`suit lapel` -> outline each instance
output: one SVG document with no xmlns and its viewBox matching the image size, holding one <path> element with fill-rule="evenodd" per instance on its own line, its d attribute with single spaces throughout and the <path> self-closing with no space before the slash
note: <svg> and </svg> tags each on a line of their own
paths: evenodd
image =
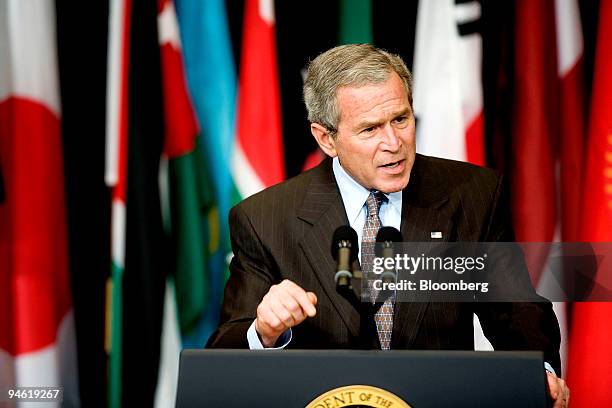
<svg viewBox="0 0 612 408">
<path fill-rule="evenodd" d="M 333 175 L 331 159 L 327 159 L 313 171 L 313 177 L 307 189 L 302 207 L 298 214 L 298 218 L 312 226 L 305 234 L 299 244 L 316 275 L 324 291 L 353 336 L 360 336 L 360 314 L 347 299 L 337 293 L 333 277 L 335 264 L 330 252 L 330 241 L 336 228 L 349 224 L 340 193 Z M 437 176 L 424 157 L 417 155 L 411 174 L 409 184 L 402 194 L 402 212 L 401 231 L 405 241 L 412 242 L 448 241 L 451 235 L 451 215 L 447 213 L 449 199 Z M 392 348 L 407 348 L 413 343 L 427 307 L 427 302 L 408 302 L 396 303 L 392 341 Z M 352 280 L 358 296 L 361 283 L 359 279 Z M 431 239 L 431 232 L 442 232 L 442 239 Z"/>
<path fill-rule="evenodd" d="M 441 184 L 428 167 L 427 159 L 417 154 L 411 174 L 409 184 L 402 194 L 402 210 L 401 231 L 405 242 L 416 242 L 447 241 L 451 233 L 449 220 L 450 216 L 445 213 L 445 205 L 448 201 L 447 193 L 441 188 Z M 406 299 L 403 293 L 404 300 L 395 304 L 394 326 L 392 337 L 392 348 L 408 348 L 413 342 L 417 334 L 425 312 L 427 308 L 428 302 L 416 302 Z M 432 239 L 432 232 L 442 232 L 442 239 Z"/>
<path fill-rule="evenodd" d="M 314 170 L 312 180 L 307 189 L 302 207 L 298 214 L 298 218 L 311 225 L 300 242 L 301 247 L 310 265 L 317 276 L 324 291 L 353 336 L 359 336 L 360 320 L 360 315 L 350 302 L 337 292 L 334 280 L 335 262 L 331 255 L 331 239 L 335 230 L 340 226 L 349 224 L 341 197 L 332 170 L 332 159 L 326 159 L 321 165 Z M 354 280 L 353 285 L 360 285 L 359 281 Z"/>
</svg>

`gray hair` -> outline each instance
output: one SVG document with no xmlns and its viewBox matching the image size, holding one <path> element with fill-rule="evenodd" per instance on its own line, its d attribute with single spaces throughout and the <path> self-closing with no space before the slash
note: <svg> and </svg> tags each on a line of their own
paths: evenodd
<svg viewBox="0 0 612 408">
<path fill-rule="evenodd" d="M 312 123 L 317 123 L 323 126 L 334 136 L 337 131 L 340 115 L 337 103 L 337 90 L 344 86 L 359 86 L 383 83 L 387 81 L 392 72 L 396 72 L 404 83 L 410 105 L 412 108 L 412 78 L 410 73 L 401 57 L 368 44 L 349 44 L 333 48 L 319 55 L 308 64 L 306 77 L 303 87 L 303 95 L 308 114 L 308 120 Z"/>
</svg>

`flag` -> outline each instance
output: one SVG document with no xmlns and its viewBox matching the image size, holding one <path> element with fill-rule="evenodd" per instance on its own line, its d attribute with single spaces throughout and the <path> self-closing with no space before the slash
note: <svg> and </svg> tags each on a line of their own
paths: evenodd
<svg viewBox="0 0 612 408">
<path fill-rule="evenodd" d="M 227 269 L 227 260 L 231 253 L 228 221 L 229 209 L 240 199 L 231 175 L 230 165 L 235 135 L 236 75 L 224 0 L 180 0 L 176 5 L 188 90 L 191 96 L 201 130 L 198 144 L 200 148 L 199 157 L 212 185 L 208 190 L 212 195 L 206 225 L 208 242 L 209 298 L 204 318 L 191 334 L 183 333 L 183 346 L 201 347 L 217 326 L 220 313 L 221 298 Z"/>
<path fill-rule="evenodd" d="M 373 43 L 372 0 L 341 0 L 340 5 L 339 20 L 338 43 L 343 44 Z M 302 168 L 303 172 L 318 165 L 327 155 L 318 147 L 307 155 Z"/>
<path fill-rule="evenodd" d="M 169 243 L 163 229 L 159 187 L 159 169 L 164 140 L 164 122 L 162 100 L 162 82 L 160 68 L 160 51 L 157 26 L 157 4 L 146 0 L 132 0 L 128 3 L 119 3 L 118 12 L 111 7 L 109 40 L 108 139 L 108 153 L 107 181 L 113 190 L 112 227 L 113 273 L 110 305 L 111 315 L 109 375 L 109 406 L 153 405 L 158 376 L 166 278 L 170 267 Z M 112 77 L 114 71 L 121 72 L 117 80 Z M 119 17 L 119 23 L 113 22 Z"/>
<path fill-rule="evenodd" d="M 280 97 L 276 50 L 274 0 L 246 0 L 244 16 L 243 34 L 237 112 L 236 139 L 232 160 L 232 175 L 241 197 L 245 198 L 267 187 L 282 181 L 285 177 L 280 104 Z"/>
<path fill-rule="evenodd" d="M 208 186 L 205 182 L 205 174 L 196 144 L 199 128 L 187 89 L 182 59 L 180 37 L 173 0 L 159 0 L 160 8 L 158 21 L 162 71 L 164 116 L 165 122 L 164 155 L 169 159 L 170 171 L 171 228 L 176 264 L 174 268 L 177 294 L 180 301 L 178 307 L 181 329 L 187 333 L 201 316 L 206 304 L 207 280 L 205 273 L 206 254 L 205 239 L 203 233 L 201 216 L 206 205 L 211 201 L 208 196 Z"/>
<path fill-rule="evenodd" d="M 2 166 L 0 162 L 0 203 L 4 201 L 4 184 L 2 174 Z"/>
<path fill-rule="evenodd" d="M 478 30 L 478 23 L 481 17 L 481 7 L 478 1 L 461 2 L 457 4 L 452 0 L 419 1 L 417 16 L 416 41 L 414 59 L 414 84 L 413 89 L 414 109 L 417 120 L 417 151 L 424 154 L 469 162 L 480 165 L 485 165 L 483 97 L 481 72 L 482 60 L 482 38 Z M 478 317 L 474 314 L 474 328 L 475 350 L 493 350 L 492 346 L 484 335 Z"/>
<path fill-rule="evenodd" d="M 340 7 L 339 42 L 339 44 L 372 43 L 373 41 L 372 10 L 372 4 L 371 0 L 340 0 Z"/>
<path fill-rule="evenodd" d="M 558 180 L 560 199 L 559 206 L 561 213 L 557 220 L 557 239 L 560 231 L 561 239 L 565 242 L 574 242 L 579 240 L 578 234 L 580 207 L 580 197 L 582 182 L 582 167 L 585 126 L 584 114 L 585 110 L 583 58 L 583 41 L 578 0 L 555 0 L 555 17 L 558 79 L 559 83 L 559 139 L 560 147 L 557 160 L 559 169 Z M 567 304 L 563 302 L 553 302 L 553 307 L 559 323 L 561 335 L 561 343 L 560 352 L 562 372 L 566 373 L 568 332 L 567 321 Z"/>
<path fill-rule="evenodd" d="M 559 77 L 557 59 L 557 38 L 554 0 L 531 1 L 520 0 L 515 3 L 514 56 L 514 84 L 512 118 L 511 202 L 514 227 L 517 241 L 526 242 L 551 242 L 560 237 L 557 213 L 557 187 L 556 166 L 559 148 L 558 125 Z M 525 255 L 532 281 L 536 287 L 546 284 L 551 275 L 541 276 L 548 260 L 549 246 L 543 245 Z M 554 309 L 562 330 L 565 322 L 564 307 L 555 303 Z"/>
<path fill-rule="evenodd" d="M 582 61 L 583 50 L 581 25 L 577 1 L 573 0 L 536 1 L 520 1 L 516 3 L 515 52 L 515 89 L 513 107 L 513 145 L 512 204 L 517 240 L 531 242 L 578 241 L 577 231 L 579 208 L 584 127 L 584 107 Z M 553 265 L 544 266 L 548 263 L 548 246 L 542 246 L 540 251 L 530 251 L 527 260 L 533 282 L 539 287 L 559 284 L 553 280 L 562 271 L 552 271 Z M 565 370 L 567 340 L 566 307 L 565 303 L 555 302 L 553 306 L 559 322 L 562 336 L 560 353 L 562 365 Z M 550 272 L 545 277 L 541 274 L 545 270 Z"/>
<path fill-rule="evenodd" d="M 481 165 L 485 164 L 483 100 L 481 72 L 482 60 L 482 38 L 478 30 L 478 23 L 481 17 L 481 7 L 478 1 L 459 2 L 455 5 L 453 0 L 419 1 L 417 17 L 416 40 L 414 60 L 414 106 L 417 119 L 417 151 L 424 154 L 469 162 Z"/>
<path fill-rule="evenodd" d="M 584 186 L 582 195 L 581 228 L 581 239 L 585 241 L 604 242 L 612 242 L 612 47 L 609 40 L 612 36 L 612 28 L 608 23 L 612 18 L 612 0 L 602 0 L 600 4 L 599 22 L 597 38 L 588 138 L 585 160 Z M 612 395 L 609 388 L 612 383 L 612 327 L 609 323 L 612 313 L 612 303 L 587 303 L 575 303 L 573 309 L 568 365 L 568 382 L 571 392 L 571 402 L 573 407 L 612 406 Z M 611 273 L 599 269 L 598 274 Z"/>
<path fill-rule="evenodd" d="M 563 241 L 575 242 L 579 240 L 579 222 L 582 176 L 583 146 L 585 138 L 585 111 L 586 101 L 584 93 L 583 48 L 583 39 L 578 0 L 555 0 L 557 59 L 559 86 L 559 123 L 560 145 L 559 157 L 560 161 L 560 198 L 562 237 Z"/>
<path fill-rule="evenodd" d="M 172 259 L 171 246 L 163 227 L 159 185 L 160 161 L 164 146 L 165 125 L 159 40 L 157 23 L 158 11 L 157 3 L 146 0 L 132 0 L 132 14 L 130 32 L 129 107 L 127 171 L 125 268 L 123 280 L 123 365 L 121 373 L 123 389 L 121 401 L 123 406 L 153 405 L 158 378 L 165 290 Z"/>
<path fill-rule="evenodd" d="M 0 159 L 3 183 L 3 199 L 0 203 L 0 314 L 0 387 L 31 386 L 64 386 L 64 406 L 79 406 L 76 360 L 76 349 L 69 274 L 63 155 L 61 129 L 61 111 L 58 82 L 55 8 L 52 2 L 8 0 L 0 3 Z"/>
<path fill-rule="evenodd" d="M 555 161 L 557 146 L 557 117 L 558 85 L 554 9 L 554 0 L 533 1 L 520 0 L 515 3 L 516 16 L 515 37 L 515 57 L 513 125 L 512 131 L 513 135 L 512 204 L 515 232 L 518 241 L 548 242 L 553 241 L 557 220 L 556 202 Z M 543 265 L 547 257 L 546 253 L 533 263 Z M 538 282 L 540 276 L 532 276 L 533 282 Z M 536 268 L 531 272 L 540 271 L 542 267 Z"/>
<path fill-rule="evenodd" d="M 105 346 L 106 351 L 109 356 L 108 367 L 108 407 L 121 407 L 122 356 L 123 296 L 123 275 L 125 263 L 127 172 L 128 122 L 128 82 L 131 10 L 131 0 L 111 0 L 109 18 L 108 62 L 107 76 L 106 161 L 105 181 L 111 192 L 111 270 L 107 284 Z"/>
<path fill-rule="evenodd" d="M 175 402 L 178 373 L 179 354 L 181 349 L 181 334 L 192 330 L 202 318 L 206 305 L 207 286 L 206 265 L 207 248 L 202 217 L 209 202 L 208 193 L 209 186 L 204 182 L 205 172 L 201 167 L 200 152 L 196 151 L 196 141 L 199 130 L 186 85 L 181 50 L 179 29 L 173 0 L 158 0 L 158 31 L 161 54 L 161 62 L 165 127 L 164 152 L 159 179 L 166 180 L 160 187 L 162 207 L 166 222 L 166 230 L 170 235 L 174 257 L 172 268 L 174 274 L 167 277 L 164 305 L 164 314 L 159 375 L 156 392 L 155 405 L 161 407 L 171 406 Z"/>
</svg>

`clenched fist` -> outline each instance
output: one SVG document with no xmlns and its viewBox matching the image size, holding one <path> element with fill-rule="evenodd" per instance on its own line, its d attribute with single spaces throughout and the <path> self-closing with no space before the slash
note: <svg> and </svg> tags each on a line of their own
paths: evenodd
<svg viewBox="0 0 612 408">
<path fill-rule="evenodd" d="M 316 312 L 317 297 L 314 293 L 306 291 L 290 280 L 285 280 L 276 285 L 273 285 L 257 307 L 257 316 L 255 322 L 255 328 L 261 340 L 264 347 L 273 347 L 277 340 L 286 330 L 303 322 L 306 318 L 315 316 Z"/>
</svg>

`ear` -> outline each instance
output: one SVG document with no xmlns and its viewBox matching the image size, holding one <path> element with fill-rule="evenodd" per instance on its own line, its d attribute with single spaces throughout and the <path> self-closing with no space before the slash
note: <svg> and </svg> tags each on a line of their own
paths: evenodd
<svg viewBox="0 0 612 408">
<path fill-rule="evenodd" d="M 323 126 L 317 123 L 311 123 L 311 132 L 318 144 L 321 149 L 326 154 L 331 157 L 336 157 L 337 155 L 335 144 L 335 140 L 331 136 L 327 129 Z"/>
</svg>

